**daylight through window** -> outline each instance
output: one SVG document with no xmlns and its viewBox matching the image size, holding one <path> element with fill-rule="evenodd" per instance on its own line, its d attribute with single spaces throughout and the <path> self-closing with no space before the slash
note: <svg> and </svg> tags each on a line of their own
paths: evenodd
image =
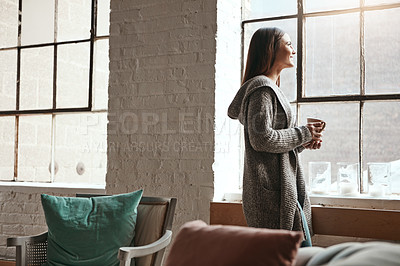
<svg viewBox="0 0 400 266">
<path fill-rule="evenodd" d="M 303 151 L 301 157 L 311 194 L 374 197 L 392 197 L 400 192 L 400 153 L 397 148 L 400 143 L 399 131 L 400 127 L 400 56 L 400 28 L 394 25 L 400 25 L 400 1 L 386 0 L 342 0 L 338 1 L 318 0 L 286 0 L 278 2 L 269 0 L 245 0 L 243 11 L 243 62 L 246 62 L 246 55 L 250 39 L 255 30 L 264 26 L 281 28 L 290 35 L 297 51 L 297 68 L 283 70 L 281 77 L 281 88 L 291 102 L 297 116 L 299 125 L 305 125 L 307 117 L 317 117 L 325 120 L 327 124 L 323 139 L 323 147 L 317 151 Z"/>
<path fill-rule="evenodd" d="M 7 0 L 2 2 L 3 7 L 0 11 L 1 29 L 0 42 L 0 139 L 2 146 L 0 153 L 0 181 L 23 181 L 98 184 L 105 184 L 106 162 L 106 155 L 108 83 L 108 48 L 110 1 L 104 0 L 40 0 Z"/>
</svg>

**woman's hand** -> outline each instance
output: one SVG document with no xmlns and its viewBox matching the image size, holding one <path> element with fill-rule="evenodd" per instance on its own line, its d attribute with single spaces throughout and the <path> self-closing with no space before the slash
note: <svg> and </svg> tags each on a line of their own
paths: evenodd
<svg viewBox="0 0 400 266">
<path fill-rule="evenodd" d="M 307 127 L 310 131 L 312 135 L 312 139 L 315 141 L 320 141 L 322 136 L 323 124 L 321 123 L 311 123 L 313 124 L 308 124 L 306 125 Z"/>
<path fill-rule="evenodd" d="M 304 148 L 309 149 L 320 149 L 322 145 L 322 134 L 323 126 L 325 126 L 321 123 L 311 123 L 313 124 L 308 124 L 306 125 L 307 127 L 310 131 L 312 135 L 312 140 L 309 142 L 303 145 Z"/>
<path fill-rule="evenodd" d="M 320 141 L 311 141 L 305 144 L 303 144 L 303 147 L 307 149 L 313 150 L 314 149 L 320 149 L 322 145 L 322 140 Z"/>
</svg>

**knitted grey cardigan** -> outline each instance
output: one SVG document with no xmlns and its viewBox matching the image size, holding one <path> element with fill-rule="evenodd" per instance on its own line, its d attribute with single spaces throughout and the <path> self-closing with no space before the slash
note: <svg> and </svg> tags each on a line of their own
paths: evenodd
<svg viewBox="0 0 400 266">
<path fill-rule="evenodd" d="M 312 235 L 311 216 L 311 208 L 309 198 L 306 191 L 302 168 L 299 162 L 298 153 L 303 150 L 302 144 L 309 142 L 312 138 L 311 133 L 306 126 L 296 127 L 294 118 L 289 102 L 277 85 L 270 79 L 265 76 L 259 75 L 245 82 L 237 93 L 228 110 L 228 116 L 233 119 L 238 119 L 244 127 L 245 143 L 245 150 L 243 184 L 243 208 L 246 220 L 249 226 L 254 227 L 300 231 L 305 231 L 297 204 L 298 200 L 303 209 Z"/>
</svg>

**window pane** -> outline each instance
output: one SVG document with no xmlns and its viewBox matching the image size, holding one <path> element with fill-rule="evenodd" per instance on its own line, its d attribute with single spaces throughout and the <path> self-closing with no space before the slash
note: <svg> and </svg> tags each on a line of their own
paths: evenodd
<svg viewBox="0 0 400 266">
<path fill-rule="evenodd" d="M 101 184 L 105 184 L 106 165 L 107 133 L 107 114 L 105 113 L 87 114 L 80 114 L 58 115 L 56 117 L 55 161 L 58 166 L 58 171 L 55 176 L 55 182 L 82 183 Z"/>
<path fill-rule="evenodd" d="M 24 0 L 22 4 L 22 23 L 21 44 L 25 45 L 41 43 L 47 43 L 54 42 L 54 6 L 55 0 Z"/>
<path fill-rule="evenodd" d="M 97 10 L 97 36 L 100 36 L 109 35 L 110 17 L 110 0 L 101 0 L 103 1 L 98 1 Z"/>
<path fill-rule="evenodd" d="M 0 154 L 0 180 L 13 180 L 14 174 L 14 156 L 15 134 L 15 130 L 14 132 L 15 124 L 15 117 L 0 117 L 0 141 L 1 145 Z"/>
<path fill-rule="evenodd" d="M 247 59 L 248 48 L 251 38 L 254 32 L 258 29 L 262 27 L 277 27 L 288 33 L 291 39 L 293 46 L 296 50 L 297 44 L 297 19 L 287 19 L 289 20 L 270 21 L 266 22 L 252 23 L 245 24 L 244 29 L 244 65 Z M 296 79 L 296 67 L 286 69 L 281 72 L 281 88 L 285 94 L 289 101 L 294 101 L 296 97 L 297 84 Z M 295 55 L 294 60 L 295 67 L 297 64 L 297 58 Z"/>
<path fill-rule="evenodd" d="M 42 181 L 49 182 L 51 177 L 49 167 L 51 160 L 51 134 L 52 122 L 51 115 L 42 115 L 40 116 L 21 116 L 19 119 L 19 128 L 18 151 L 18 174 L 17 181 L 35 181 L 39 182 Z"/>
<path fill-rule="evenodd" d="M 302 165 L 304 169 L 304 173 L 308 176 L 308 166 L 309 162 L 320 162 L 322 161 L 331 162 L 331 175 L 332 185 L 331 190 L 336 192 L 337 186 L 338 162 L 358 163 L 359 139 L 358 129 L 359 127 L 359 104 L 353 103 L 327 103 L 325 104 L 301 104 L 299 110 L 300 114 L 299 119 L 299 125 L 305 125 L 307 117 L 313 117 L 323 119 L 326 123 L 326 127 L 323 133 L 323 142 L 320 150 L 306 150 L 301 153 Z"/>
<path fill-rule="evenodd" d="M 0 48 L 9 47 L 13 47 L 17 46 L 18 34 L 18 0 L 4 0 L 1 2 L 0 13 L 0 25 L 1 23 L 0 32 Z"/>
<path fill-rule="evenodd" d="M 71 40 L 87 39 L 90 38 L 91 18 L 91 1 L 89 0 L 69 1 L 71 0 L 58 0 L 57 21 L 57 42 Z M 98 2 L 102 2 L 102 0 Z"/>
<path fill-rule="evenodd" d="M 2 62 L 0 65 L 0 110 L 15 110 L 16 106 L 16 93 L 17 65 L 17 50 L 6 50 L 4 51 L 0 51 L 0 62 Z"/>
<path fill-rule="evenodd" d="M 319 17 L 306 18 L 306 49 L 305 84 L 305 96 L 311 96 L 342 95 L 349 94 L 358 94 L 360 90 L 359 35 L 359 13 Z"/>
<path fill-rule="evenodd" d="M 372 5 L 387 4 L 396 3 L 400 3 L 400 1 L 398 0 L 365 0 L 365 5 Z"/>
<path fill-rule="evenodd" d="M 21 51 L 21 55 L 20 100 L 20 110 L 37 109 L 46 109 L 52 107 L 53 91 L 53 52 L 54 48 L 52 47 L 46 47 L 23 49 Z"/>
<path fill-rule="evenodd" d="M 359 7 L 360 1 L 358 0 L 337 0 L 333 1 L 329 0 L 305 0 L 304 2 L 305 8 L 305 12 L 313 12 L 320 11 L 335 10 L 353 8 Z"/>
<path fill-rule="evenodd" d="M 366 81 L 366 94 L 400 93 L 400 63 L 400 48 L 399 44 L 400 40 L 400 27 L 387 25 L 400 25 L 400 8 L 396 8 L 394 9 L 365 12 L 365 43 Z"/>
<path fill-rule="evenodd" d="M 108 39 L 102 39 L 95 42 L 94 67 L 94 80 L 93 85 L 94 97 L 94 101 L 93 108 L 97 110 L 100 109 L 107 109 L 108 103 L 108 91 L 109 69 L 109 43 Z"/>
<path fill-rule="evenodd" d="M 248 0 L 244 1 L 243 16 L 245 20 L 264 17 L 272 17 L 286 15 L 292 15 L 297 14 L 297 0 L 282 0 L 278 3 L 273 0 Z"/>
<path fill-rule="evenodd" d="M 58 46 L 57 73 L 57 108 L 80 107 L 87 107 L 88 105 L 89 68 L 89 42 L 82 43 L 63 45 Z"/>
<path fill-rule="evenodd" d="M 398 133 L 400 130 L 400 102 L 369 102 L 364 104 L 363 139 L 363 156 L 364 160 L 363 165 L 363 171 L 367 170 L 366 163 L 377 162 L 391 162 L 392 181 L 392 193 L 400 193 L 400 151 L 399 153 L 400 136 Z"/>
</svg>

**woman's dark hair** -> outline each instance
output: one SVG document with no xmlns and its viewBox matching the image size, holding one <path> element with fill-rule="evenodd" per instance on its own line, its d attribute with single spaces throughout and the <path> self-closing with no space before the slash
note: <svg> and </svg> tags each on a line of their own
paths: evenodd
<svg viewBox="0 0 400 266">
<path fill-rule="evenodd" d="M 245 71 L 243 79 L 242 84 L 248 80 L 258 75 L 264 74 L 268 72 L 272 66 L 275 60 L 275 56 L 281 39 L 285 33 L 285 32 L 280 29 L 275 27 L 271 28 L 264 27 L 259 29 L 253 34 L 249 47 Z"/>
</svg>

